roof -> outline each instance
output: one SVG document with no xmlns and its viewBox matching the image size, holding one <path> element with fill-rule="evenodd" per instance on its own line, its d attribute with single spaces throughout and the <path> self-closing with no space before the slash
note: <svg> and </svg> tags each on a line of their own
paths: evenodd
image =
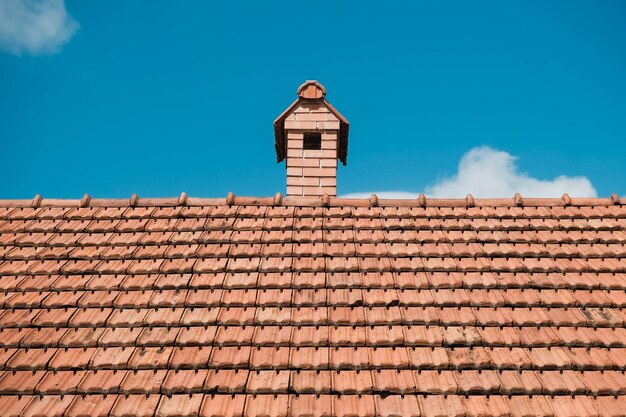
<svg viewBox="0 0 626 417">
<path fill-rule="evenodd" d="M 318 103 L 324 106 L 339 119 L 340 124 L 339 135 L 339 140 L 337 148 L 337 157 L 345 167 L 347 160 L 349 123 L 343 115 L 342 115 L 324 98 L 326 94 L 326 89 L 318 82 L 314 80 L 308 80 L 299 87 L 297 91 L 299 97 L 274 121 L 275 148 L 277 157 L 277 162 L 282 162 L 285 158 L 287 154 L 287 144 L 285 138 L 285 131 L 284 124 L 285 120 L 291 113 L 297 107 L 302 103 Z"/>
<path fill-rule="evenodd" d="M 0 201 L 0 407 L 3 415 L 146 415 L 153 416 L 420 415 L 430 416 L 623 415 L 626 398 L 626 207 L 617 199 L 525 199 L 518 195 L 512 199 L 404 200 L 322 198 L 316 199 L 229 197 L 220 199 L 196 199 L 183 194 L 179 198 L 107 200 L 42 200 Z"/>
</svg>

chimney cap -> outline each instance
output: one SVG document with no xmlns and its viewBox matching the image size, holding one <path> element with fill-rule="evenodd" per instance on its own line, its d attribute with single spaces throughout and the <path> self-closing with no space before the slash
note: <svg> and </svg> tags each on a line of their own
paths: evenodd
<svg viewBox="0 0 626 417">
<path fill-rule="evenodd" d="M 298 97 L 274 122 L 274 130 L 276 157 L 277 162 L 283 161 L 287 155 L 287 145 L 285 135 L 285 120 L 296 107 L 303 103 L 316 103 L 325 107 L 334 115 L 338 118 L 340 123 L 339 130 L 339 138 L 337 153 L 337 158 L 341 161 L 343 165 L 347 164 L 348 133 L 349 129 L 349 121 L 342 115 L 325 99 L 326 90 L 317 80 L 307 80 L 297 89 Z"/>
<path fill-rule="evenodd" d="M 299 97 L 306 99 L 320 99 L 325 97 L 326 93 L 326 89 L 316 80 L 307 80 L 298 88 L 297 93 Z"/>
</svg>

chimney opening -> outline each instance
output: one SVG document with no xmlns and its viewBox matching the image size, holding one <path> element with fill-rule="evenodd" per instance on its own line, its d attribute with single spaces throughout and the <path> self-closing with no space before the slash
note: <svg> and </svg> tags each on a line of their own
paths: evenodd
<svg viewBox="0 0 626 417">
<path fill-rule="evenodd" d="M 304 137 L 303 150 L 321 150 L 321 133 L 317 132 L 305 132 Z"/>
</svg>

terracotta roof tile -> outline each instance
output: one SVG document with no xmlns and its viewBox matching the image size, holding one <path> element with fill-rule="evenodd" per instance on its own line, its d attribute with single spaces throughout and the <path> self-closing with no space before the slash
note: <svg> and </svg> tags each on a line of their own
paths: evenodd
<svg viewBox="0 0 626 417">
<path fill-rule="evenodd" d="M 507 401 L 501 396 L 493 395 L 488 397 L 482 396 L 470 396 L 461 398 L 467 414 L 471 416 L 476 415 L 503 416 L 510 416 L 510 411 Z"/>
<path fill-rule="evenodd" d="M 293 346 L 297 347 L 304 346 L 313 346 L 315 347 L 329 345 L 329 329 L 325 326 L 303 326 L 301 327 L 295 327 L 292 331 L 292 336 L 291 341 Z"/>
<path fill-rule="evenodd" d="M 295 395 L 290 396 L 289 405 L 289 416 L 297 416 L 308 415 L 318 417 L 328 416 L 332 415 L 332 403 L 330 395 L 308 395 Z"/>
<path fill-rule="evenodd" d="M 246 397 L 245 395 L 236 395 L 232 396 L 222 395 L 205 395 L 201 407 L 199 415 L 202 417 L 239 417 L 243 416 Z"/>
<path fill-rule="evenodd" d="M 575 396 L 571 397 L 565 396 L 558 396 L 550 401 L 550 405 L 557 417 L 568 415 L 595 416 L 598 416 L 597 411 L 592 402 L 587 396 Z"/>
<path fill-rule="evenodd" d="M 204 386 L 208 392 L 217 393 L 240 393 L 245 391 L 250 372 L 246 370 L 230 369 L 216 369 L 218 370 L 210 369 Z"/>
<path fill-rule="evenodd" d="M 89 364 L 96 351 L 96 348 L 59 348 L 55 354 L 47 365 L 47 368 L 55 370 L 66 370 L 85 369 Z"/>
<path fill-rule="evenodd" d="M 622 397 L 626 397 L 626 354 L 624 254 L 626 212 L 621 205 L 607 206 L 609 200 L 572 200 L 572 206 L 563 207 L 563 201 L 523 199 L 524 207 L 513 207 L 514 200 L 474 200 L 475 208 L 455 200 L 414 200 L 378 200 L 379 207 L 354 206 L 332 198 L 331 207 L 309 206 L 238 205 L 239 196 L 231 207 L 217 200 L 188 199 L 188 206 L 177 205 L 178 199 L 152 200 L 130 208 L 127 202 L 90 201 L 85 207 L 41 200 L 42 208 L 0 207 L 0 400 L 9 414 L 39 412 L 62 415 L 368 415 L 573 415 L 620 415 Z"/>
<path fill-rule="evenodd" d="M 5 350 L 5 357 L 8 361 L 5 360 L 1 363 L 6 363 L 5 368 L 11 370 L 30 370 L 32 371 L 45 369 L 53 356 L 57 353 L 57 349 L 20 349 L 18 350 Z"/>
<path fill-rule="evenodd" d="M 323 393 L 330 392 L 331 388 L 331 372 L 322 370 L 298 370 L 296 371 L 291 371 L 290 382 L 290 388 L 298 394 L 309 393 Z"/>
<path fill-rule="evenodd" d="M 168 371 L 166 370 L 136 370 L 134 371 L 127 371 L 120 386 L 120 393 L 129 394 L 142 394 L 159 393 Z"/>
<path fill-rule="evenodd" d="M 169 360 L 174 350 L 172 347 L 137 347 L 133 353 L 127 365 L 132 369 L 162 369 L 167 368 Z"/>
<path fill-rule="evenodd" d="M 203 394 L 193 394 L 191 395 L 182 395 L 162 396 L 159 402 L 155 415 L 159 417 L 181 417 L 194 416 L 198 415 L 203 398 Z"/>
<path fill-rule="evenodd" d="M 214 368 L 218 368 L 222 367 L 227 368 L 249 368 L 252 351 L 251 347 L 247 346 L 229 346 L 221 347 L 221 346 L 216 349 L 213 349 L 208 364 L 209 367 Z"/>
<path fill-rule="evenodd" d="M 290 371 L 275 371 L 256 371 L 250 373 L 247 385 L 247 391 L 253 394 L 284 394 L 288 393 L 290 377 Z"/>
<path fill-rule="evenodd" d="M 22 411 L 21 415 L 28 416 L 40 416 L 61 417 L 74 399 L 74 396 L 70 395 L 61 396 L 59 395 L 48 395 L 44 396 L 37 396 L 33 397 L 26 407 Z"/>
<path fill-rule="evenodd" d="M 129 395 L 127 396 L 118 396 L 110 412 L 110 415 L 115 417 L 138 416 L 136 417 L 145 416 L 146 417 L 153 416 L 159 403 L 160 397 L 159 395 Z"/>
<path fill-rule="evenodd" d="M 195 369 L 206 366 L 211 352 L 211 347 L 205 346 L 186 346 L 184 347 L 176 347 L 173 351 L 168 363 L 168 368 L 179 369 Z"/>
<path fill-rule="evenodd" d="M 103 395 L 78 396 L 78 394 L 66 410 L 64 415 L 70 417 L 75 417 L 87 415 L 97 417 L 104 417 L 108 416 L 117 397 L 110 395 L 105 396 Z"/>
<path fill-rule="evenodd" d="M 63 336 L 59 342 L 59 347 L 93 347 L 97 346 L 101 336 L 104 332 L 105 328 L 94 328 L 83 327 L 77 328 L 69 329 Z"/>
<path fill-rule="evenodd" d="M 442 416 L 461 417 L 466 415 L 466 411 L 461 399 L 461 397 L 454 395 L 445 396 L 439 395 L 430 395 L 418 397 L 418 400 L 420 407 L 426 417 L 437 417 Z"/>
<path fill-rule="evenodd" d="M 0 392 L 3 395 L 18 394 L 33 394 L 40 382 L 46 375 L 46 371 L 5 371 L 0 377 Z"/>
<path fill-rule="evenodd" d="M 373 389 L 378 392 L 387 392 L 395 394 L 408 394 L 415 393 L 417 389 L 416 381 L 412 371 L 407 369 L 400 370 L 386 369 L 381 370 L 372 371 L 373 385 Z"/>
<path fill-rule="evenodd" d="M 370 361 L 370 366 L 377 369 L 386 368 L 406 368 L 409 364 L 409 357 L 407 354 L 407 349 L 403 347 L 394 348 L 386 347 L 375 347 L 373 348 L 368 348 L 368 350 Z"/>
<path fill-rule="evenodd" d="M 78 393 L 101 394 L 118 393 L 123 380 L 126 375 L 127 371 L 105 370 L 94 370 L 90 371 L 87 371 L 77 387 Z"/>
<path fill-rule="evenodd" d="M 76 393 L 77 387 L 84 377 L 85 377 L 86 371 L 68 371 L 50 372 L 49 370 L 39 383 L 35 389 L 36 392 L 46 394 L 71 394 Z"/>
<path fill-rule="evenodd" d="M 370 395 L 359 396 L 355 395 L 338 395 L 332 397 L 333 413 L 339 417 L 355 416 L 364 417 L 375 415 L 374 397 Z"/>
<path fill-rule="evenodd" d="M 244 414 L 247 416 L 262 417 L 287 417 L 289 398 L 287 395 L 248 395 L 246 399 Z"/>
<path fill-rule="evenodd" d="M 7 338 L 2 341 L 6 347 L 16 347 L 20 345 L 27 348 L 40 347 L 58 347 L 64 334 L 70 330 L 65 329 L 61 330 L 54 328 L 35 328 L 24 330 L 24 333 L 20 332 L 24 329 L 5 329 L 1 334 Z M 11 341 L 11 334 L 20 336 L 17 340 Z"/>
</svg>

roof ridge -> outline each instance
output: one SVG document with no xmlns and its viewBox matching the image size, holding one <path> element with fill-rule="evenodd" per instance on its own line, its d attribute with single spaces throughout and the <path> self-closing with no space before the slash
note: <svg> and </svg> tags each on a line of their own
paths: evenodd
<svg viewBox="0 0 626 417">
<path fill-rule="evenodd" d="M 283 197 L 280 192 L 271 197 L 237 196 L 232 192 L 223 198 L 207 198 L 189 197 L 184 191 L 179 197 L 167 198 L 140 198 L 136 193 L 127 199 L 106 199 L 92 198 L 89 194 L 85 194 L 81 199 L 52 199 L 44 198 L 38 194 L 32 199 L 0 199 L 0 207 L 132 207 L 173 206 L 201 206 L 214 205 L 243 206 L 247 205 L 266 206 L 352 207 L 477 207 L 538 207 L 571 206 L 575 207 L 588 206 L 604 206 L 623 205 L 622 201 L 617 194 L 613 194 L 608 198 L 573 198 L 566 194 L 559 198 L 524 198 L 517 192 L 513 198 L 492 198 L 484 199 L 474 198 L 470 193 L 464 198 L 428 198 L 421 193 L 417 199 L 389 199 L 381 198 L 374 194 L 369 198 L 352 198 L 330 197 L 326 195 L 318 197 Z"/>
</svg>

